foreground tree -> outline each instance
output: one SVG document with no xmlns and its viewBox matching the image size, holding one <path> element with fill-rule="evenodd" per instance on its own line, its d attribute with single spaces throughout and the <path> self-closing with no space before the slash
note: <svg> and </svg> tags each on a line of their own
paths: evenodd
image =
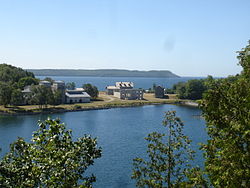
<svg viewBox="0 0 250 188">
<path fill-rule="evenodd" d="M 250 183 L 250 106 L 250 44 L 239 52 L 239 63 L 243 68 L 242 73 L 234 78 L 230 77 L 226 79 L 218 80 L 212 80 L 210 83 L 210 88 L 204 98 L 202 105 L 204 116 L 207 122 L 207 128 L 210 139 L 204 147 L 206 159 L 206 163 L 205 164 L 208 175 L 214 187 L 249 187 Z"/>
<path fill-rule="evenodd" d="M 136 180 L 136 185 L 139 187 L 174 187 L 183 186 L 187 185 L 186 177 L 189 173 L 191 169 L 189 161 L 193 160 L 193 153 L 195 152 L 190 149 L 190 142 L 189 138 L 183 134 L 183 124 L 180 119 L 181 118 L 176 117 L 176 112 L 166 112 L 164 121 L 163 122 L 163 126 L 167 128 L 167 133 L 165 134 L 154 132 L 148 135 L 145 139 L 149 142 L 147 151 L 148 155 L 148 161 L 141 158 L 136 158 L 133 163 L 134 167 L 133 171 L 132 178 Z M 197 180 L 196 185 L 202 181 L 198 181 Z"/>
<path fill-rule="evenodd" d="M 71 130 L 66 130 L 65 125 L 58 120 L 53 120 L 49 119 L 43 122 L 39 122 L 40 129 L 34 133 L 31 142 L 32 143 L 26 142 L 21 138 L 12 144 L 10 152 L 0 161 L 0 187 L 77 187 L 75 186 L 84 187 L 90 187 L 95 180 L 94 175 L 85 178 L 84 173 L 88 167 L 94 163 L 94 159 L 101 157 L 101 149 L 97 147 L 96 139 L 94 139 L 86 135 L 80 138 L 76 141 L 73 141 Z"/>
</svg>

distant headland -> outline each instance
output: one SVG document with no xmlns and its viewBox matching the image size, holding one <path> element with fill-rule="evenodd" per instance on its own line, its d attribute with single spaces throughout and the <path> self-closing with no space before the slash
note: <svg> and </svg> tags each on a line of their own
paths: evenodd
<svg viewBox="0 0 250 188">
<path fill-rule="evenodd" d="M 113 69 L 98 69 L 94 70 L 76 69 L 27 69 L 27 71 L 32 72 L 37 76 L 76 76 L 105 77 L 150 77 L 169 78 L 174 78 L 181 77 L 167 70 L 157 70 L 143 71 L 133 70 Z"/>
</svg>

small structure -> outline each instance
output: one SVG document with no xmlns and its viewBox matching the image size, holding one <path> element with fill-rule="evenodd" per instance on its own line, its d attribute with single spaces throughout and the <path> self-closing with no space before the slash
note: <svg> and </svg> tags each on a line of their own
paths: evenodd
<svg viewBox="0 0 250 188">
<path fill-rule="evenodd" d="M 108 96 L 109 95 L 113 95 L 118 98 L 125 100 L 142 100 L 143 98 L 143 90 L 141 89 L 135 89 L 133 88 L 134 86 L 133 82 L 116 82 L 115 86 L 108 86 L 106 87 Z"/>
<path fill-rule="evenodd" d="M 66 90 L 65 97 L 66 95 L 66 103 L 71 103 L 69 104 L 76 103 L 86 103 L 90 102 L 90 98 L 91 98 L 89 94 L 85 92 L 84 92 L 83 88 L 82 90 Z"/>
<path fill-rule="evenodd" d="M 41 82 L 40 80 L 39 85 L 42 85 L 49 88 L 51 87 L 51 83 L 48 81 L 44 80 L 42 81 Z"/>
<path fill-rule="evenodd" d="M 158 98 L 164 98 L 164 88 L 160 86 L 156 86 L 155 89 L 155 97 Z"/>
<path fill-rule="evenodd" d="M 51 88 L 54 93 L 56 92 L 60 92 L 61 98 L 61 103 L 65 103 L 65 91 L 66 87 L 65 86 L 65 82 L 63 81 L 54 81 L 52 86 L 51 87 Z"/>
<path fill-rule="evenodd" d="M 23 90 L 21 92 L 25 95 L 31 93 L 31 86 L 29 85 L 27 86 L 25 86 Z"/>
<path fill-rule="evenodd" d="M 51 88 L 53 91 L 58 90 L 65 90 L 65 82 L 63 81 L 54 81 L 52 86 L 51 87 Z"/>
</svg>

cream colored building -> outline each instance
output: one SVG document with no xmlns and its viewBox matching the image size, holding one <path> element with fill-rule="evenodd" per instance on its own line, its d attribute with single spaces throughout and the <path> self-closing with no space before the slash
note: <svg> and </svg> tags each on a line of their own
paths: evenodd
<svg viewBox="0 0 250 188">
<path fill-rule="evenodd" d="M 109 95 L 113 95 L 118 98 L 125 100 L 142 100 L 143 98 L 143 90 L 141 89 L 135 89 L 133 88 L 134 86 L 133 82 L 116 82 L 115 86 L 108 86 L 106 87 L 108 96 Z"/>
</svg>

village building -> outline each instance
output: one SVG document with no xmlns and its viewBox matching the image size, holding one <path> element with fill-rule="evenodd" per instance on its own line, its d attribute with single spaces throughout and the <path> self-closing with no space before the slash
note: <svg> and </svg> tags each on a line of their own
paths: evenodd
<svg viewBox="0 0 250 188">
<path fill-rule="evenodd" d="M 88 93 L 84 91 L 84 89 L 81 90 L 79 89 L 75 90 L 66 90 L 65 97 L 66 95 L 66 103 L 72 104 L 73 103 L 89 103 L 91 98 L 89 94 Z"/>
<path fill-rule="evenodd" d="M 115 86 L 107 86 L 106 88 L 108 96 L 109 95 L 114 95 L 114 92 L 119 92 L 121 88 L 122 89 L 133 89 L 134 85 L 133 82 L 116 82 Z"/>
<path fill-rule="evenodd" d="M 164 88 L 160 86 L 156 86 L 155 89 L 155 97 L 158 98 L 164 98 L 165 94 L 164 96 Z"/>
<path fill-rule="evenodd" d="M 49 81 L 43 80 L 44 81 L 40 81 L 39 84 L 40 85 L 50 88 L 51 87 L 51 83 Z"/>
<path fill-rule="evenodd" d="M 116 82 L 115 86 L 107 86 L 106 88 L 108 96 L 109 95 L 113 95 L 118 98 L 125 100 L 142 100 L 143 98 L 143 90 L 141 89 L 135 89 L 134 86 L 133 82 Z"/>
<path fill-rule="evenodd" d="M 141 89 L 120 89 L 120 91 L 118 92 L 114 92 L 114 96 L 121 99 L 126 100 L 142 100 L 143 98 L 143 90 Z"/>
<path fill-rule="evenodd" d="M 40 81 L 39 84 L 40 86 L 44 86 L 51 89 L 53 93 L 58 92 L 62 93 L 61 94 L 61 102 L 62 104 L 67 103 L 86 103 L 90 102 L 90 98 L 91 98 L 88 93 L 87 94 L 83 88 L 77 88 L 73 90 L 66 90 L 65 82 L 63 81 L 54 81 L 52 85 L 51 84 L 49 81 Z M 29 98 L 28 97 L 31 92 L 31 86 L 27 86 L 23 89 L 22 93 L 24 94 L 25 98 Z"/>
<path fill-rule="evenodd" d="M 66 88 L 65 83 L 64 81 L 54 81 L 51 87 L 51 88 L 54 93 L 56 92 L 60 92 L 61 96 L 61 103 L 65 103 L 66 100 L 65 91 Z"/>
</svg>

